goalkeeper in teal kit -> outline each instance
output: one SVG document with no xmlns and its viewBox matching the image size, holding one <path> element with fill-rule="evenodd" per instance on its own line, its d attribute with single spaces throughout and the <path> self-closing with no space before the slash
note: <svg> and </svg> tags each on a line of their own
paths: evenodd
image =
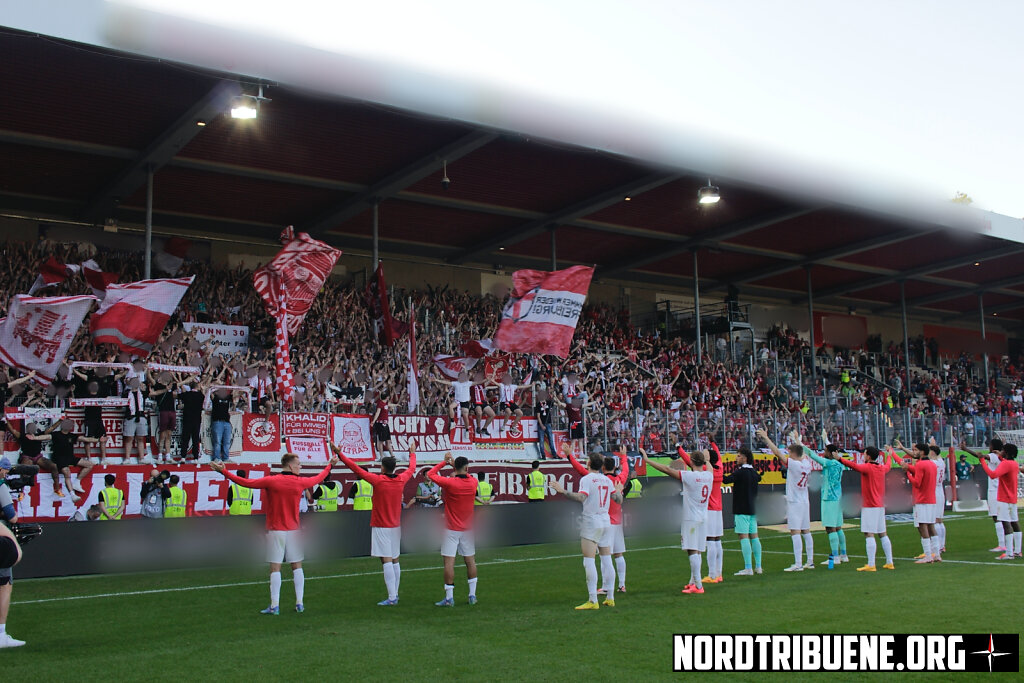
<svg viewBox="0 0 1024 683">
<path fill-rule="evenodd" d="M 805 446 L 804 451 L 813 460 L 822 466 L 821 513 L 821 521 L 827 532 L 830 545 L 830 555 L 834 564 L 849 562 L 846 552 L 846 539 L 842 528 L 843 522 L 841 477 L 845 468 L 839 463 L 839 448 L 833 444 L 828 444 L 820 457 Z M 829 564 L 827 558 L 822 564 Z"/>
</svg>

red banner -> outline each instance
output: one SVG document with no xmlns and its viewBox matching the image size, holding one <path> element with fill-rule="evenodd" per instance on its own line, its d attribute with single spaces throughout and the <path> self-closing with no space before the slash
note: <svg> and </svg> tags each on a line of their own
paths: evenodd
<svg viewBox="0 0 1024 683">
<path fill-rule="evenodd" d="M 331 415 L 326 413 L 294 412 L 294 413 L 283 413 L 283 422 L 281 426 L 282 436 L 286 437 L 316 437 L 324 439 L 330 438 L 331 426 Z"/>
<path fill-rule="evenodd" d="M 244 413 L 242 423 L 242 447 L 244 452 L 279 452 L 281 444 L 281 440 L 278 416 L 274 415 L 267 416 L 257 413 Z"/>
<path fill-rule="evenodd" d="M 500 323 L 493 340 L 496 347 L 505 351 L 523 353 L 550 354 L 567 358 L 578 319 L 587 294 L 594 269 L 586 266 L 574 266 L 564 270 L 548 272 L 533 270 L 520 270 L 513 273 L 513 289 L 503 311 Z"/>
</svg>

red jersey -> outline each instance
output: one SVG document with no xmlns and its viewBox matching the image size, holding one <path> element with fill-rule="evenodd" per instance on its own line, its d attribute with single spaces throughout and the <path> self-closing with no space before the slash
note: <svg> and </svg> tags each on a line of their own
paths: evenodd
<svg viewBox="0 0 1024 683">
<path fill-rule="evenodd" d="M 407 469 L 399 474 L 386 475 L 369 472 L 342 454 L 338 455 L 342 462 L 358 476 L 373 486 L 371 518 L 370 523 L 371 527 L 386 528 L 393 528 L 401 526 L 401 513 L 406 483 L 411 479 L 415 471 L 416 463 L 415 453 L 411 453 Z"/>
<path fill-rule="evenodd" d="M 606 475 L 613 484 L 619 483 L 625 486 L 628 479 L 629 469 L 628 458 L 625 453 L 619 453 L 620 463 L 620 471 L 618 475 L 610 474 Z M 613 499 L 609 501 L 609 514 L 610 524 L 615 525 L 622 525 L 622 508 L 621 504 Z M 585 475 L 591 471 L 576 459 L 574 454 L 570 452 L 569 457 L 570 462 L 574 468 L 579 474 Z"/>
<path fill-rule="evenodd" d="M 565 405 L 565 409 L 567 420 L 574 426 L 578 425 L 582 420 L 582 409 L 571 404 Z"/>
<path fill-rule="evenodd" d="M 838 459 L 840 463 L 860 473 L 861 479 L 862 508 L 884 508 L 885 478 L 891 467 L 890 462 L 880 455 L 882 462 L 870 463 L 860 463 L 842 458 Z"/>
<path fill-rule="evenodd" d="M 440 469 L 445 466 L 446 462 L 439 462 L 427 473 L 427 477 L 439 485 L 443 491 L 444 511 L 447 529 L 453 531 L 466 531 L 472 529 L 474 507 L 478 481 L 467 475 L 456 475 L 452 477 L 441 476 L 437 474 Z"/>
<path fill-rule="evenodd" d="M 487 404 L 486 389 L 483 384 L 475 384 L 471 386 L 472 400 L 474 404 L 483 406 Z"/>
<path fill-rule="evenodd" d="M 388 403 L 379 399 L 376 402 L 376 409 L 379 413 L 376 418 L 375 423 L 379 423 L 388 424 L 389 416 L 389 412 Z"/>
<path fill-rule="evenodd" d="M 314 487 L 324 481 L 330 472 L 332 466 L 328 464 L 321 473 L 314 476 L 300 476 L 289 473 L 276 474 L 257 479 L 242 478 L 226 470 L 223 473 L 229 480 L 251 489 L 264 489 L 267 493 L 265 505 L 266 526 L 267 530 L 288 531 L 299 529 L 299 519 L 300 499 L 304 490 Z"/>
<path fill-rule="evenodd" d="M 724 474 L 721 457 L 716 445 L 712 444 L 712 448 L 719 454 L 719 464 L 716 466 L 712 466 L 713 480 L 712 488 L 708 502 L 708 510 L 713 511 L 722 511 L 722 497 L 721 490 Z M 688 467 L 692 467 L 692 463 L 688 453 L 681 446 L 677 449 L 681 458 Z M 705 471 L 710 463 L 709 463 L 704 466 Z"/>
<path fill-rule="evenodd" d="M 1019 468 L 1016 460 L 1002 459 L 996 468 L 990 469 L 984 457 L 978 459 L 987 475 L 992 479 L 998 479 L 997 501 L 1000 502 L 1016 504 L 1018 500 L 1018 482 Z"/>
<path fill-rule="evenodd" d="M 937 471 L 934 462 L 924 457 L 916 463 L 903 466 L 912 485 L 913 499 L 914 504 L 932 504 L 936 503 L 935 491 Z"/>
</svg>

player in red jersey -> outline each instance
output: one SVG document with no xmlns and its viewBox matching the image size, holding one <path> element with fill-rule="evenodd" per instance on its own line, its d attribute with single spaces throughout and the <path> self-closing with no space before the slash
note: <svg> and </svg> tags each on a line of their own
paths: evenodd
<svg viewBox="0 0 1024 683">
<path fill-rule="evenodd" d="M 450 453 L 446 453 L 444 461 L 437 464 L 428 471 L 427 477 L 441 487 L 446 528 L 441 550 L 444 567 L 444 582 L 445 598 L 435 604 L 442 607 L 454 606 L 454 565 L 456 553 L 462 554 L 467 569 L 469 604 L 476 605 L 477 570 L 475 559 L 475 541 L 473 533 L 473 520 L 477 481 L 468 475 L 469 460 L 463 456 L 453 459 Z M 450 477 L 442 476 L 437 473 L 447 465 L 454 467 L 454 475 Z"/>
<path fill-rule="evenodd" d="M 937 469 L 933 461 L 928 458 L 929 448 L 923 444 L 916 444 L 911 454 L 913 462 L 905 461 L 904 468 L 907 476 L 912 486 L 914 523 L 920 533 L 923 555 L 916 559 L 916 563 L 926 563 L 941 562 L 939 539 L 935 532 L 936 510 L 936 499 L 935 490 Z M 901 449 L 906 453 L 906 449 Z"/>
<path fill-rule="evenodd" d="M 876 447 L 868 447 L 864 452 L 866 463 L 858 463 L 850 459 L 839 458 L 837 462 L 858 472 L 861 476 L 861 494 L 862 498 L 861 529 L 865 536 L 867 563 L 856 571 L 876 572 L 875 559 L 877 548 L 875 536 L 880 537 L 886 560 L 883 569 L 895 570 L 891 542 L 887 535 L 885 519 L 885 478 L 895 461 L 895 455 L 891 450 L 887 451 L 886 458 L 882 456 Z"/>
<path fill-rule="evenodd" d="M 400 474 L 395 474 L 396 460 L 392 455 L 381 458 L 381 474 L 370 473 L 342 453 L 339 447 L 332 443 L 331 448 L 341 461 L 359 477 L 372 485 L 371 536 L 371 556 L 380 558 L 388 597 L 376 604 L 383 606 L 397 606 L 400 581 L 401 514 L 405 485 L 415 475 L 416 461 L 414 446 L 410 442 L 408 468 Z"/>
<path fill-rule="evenodd" d="M 1016 461 L 1018 450 L 1016 445 L 1008 443 L 1002 445 L 999 465 L 992 469 L 983 457 L 978 460 L 990 479 L 998 480 L 997 501 L 996 512 L 998 521 L 1003 524 L 1006 551 L 996 559 L 1008 560 L 1021 556 L 1022 531 L 1018 519 L 1017 503 L 1018 499 L 1018 479 L 1021 468 Z"/>
<path fill-rule="evenodd" d="M 596 594 L 606 596 L 605 605 L 614 606 L 614 599 L 609 595 L 615 586 L 615 574 L 618 573 L 618 592 L 626 593 L 625 583 L 626 569 L 622 511 L 622 504 L 613 499 L 609 503 L 610 537 L 607 541 L 611 548 L 611 555 L 601 555 L 601 587 Z M 620 484 L 624 487 L 629 478 L 629 467 L 628 458 L 623 447 L 619 453 L 619 462 L 617 466 L 613 457 L 604 457 L 602 471 L 614 484 Z M 590 471 L 578 461 L 566 443 L 562 450 L 578 474 L 586 476 Z"/>
<path fill-rule="evenodd" d="M 289 562 L 292 569 L 296 600 L 296 612 L 304 612 L 304 573 L 302 567 L 303 555 L 300 536 L 299 515 L 300 500 L 305 490 L 315 487 L 326 479 L 334 465 L 338 462 L 337 458 L 331 458 L 324 469 L 316 476 L 300 476 L 300 463 L 297 455 L 287 452 L 281 459 L 282 472 L 257 479 L 242 478 L 226 470 L 224 462 L 212 461 L 210 467 L 235 483 L 251 489 L 262 489 L 266 491 L 265 508 L 268 548 L 267 556 L 270 567 L 270 605 L 260 613 L 278 616 L 281 581 L 281 566 L 284 561 Z"/>
</svg>

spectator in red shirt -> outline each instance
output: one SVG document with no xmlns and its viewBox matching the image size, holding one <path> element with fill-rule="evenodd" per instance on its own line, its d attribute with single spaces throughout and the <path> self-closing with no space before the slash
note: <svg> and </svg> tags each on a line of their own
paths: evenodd
<svg viewBox="0 0 1024 683">
<path fill-rule="evenodd" d="M 270 584 L 271 604 L 260 613 L 279 616 L 279 602 L 281 583 L 281 566 L 284 560 L 291 564 L 296 598 L 296 612 L 303 612 L 304 574 L 302 567 L 303 556 L 299 525 L 299 514 L 300 500 L 305 490 L 316 486 L 325 480 L 338 459 L 332 457 L 322 471 L 314 476 L 300 476 L 300 463 L 297 455 L 287 452 L 281 459 L 282 473 L 256 479 L 242 478 L 226 470 L 224 463 L 213 460 L 209 466 L 233 482 L 251 489 L 262 489 L 266 491 L 266 522 L 268 545 L 267 557 L 270 568 Z"/>
<path fill-rule="evenodd" d="M 468 473 L 468 459 L 463 456 L 453 459 L 451 453 L 446 453 L 444 461 L 437 464 L 428 471 L 427 477 L 439 485 L 442 490 L 446 528 L 441 550 L 444 565 L 445 599 L 434 604 L 443 607 L 454 606 L 454 565 L 456 553 L 462 554 L 467 570 L 469 596 L 468 601 L 471 606 L 476 604 L 477 569 L 475 561 L 475 543 L 472 526 L 477 483 Z M 447 465 L 454 467 L 454 476 L 449 477 L 438 475 L 439 470 Z"/>
</svg>

